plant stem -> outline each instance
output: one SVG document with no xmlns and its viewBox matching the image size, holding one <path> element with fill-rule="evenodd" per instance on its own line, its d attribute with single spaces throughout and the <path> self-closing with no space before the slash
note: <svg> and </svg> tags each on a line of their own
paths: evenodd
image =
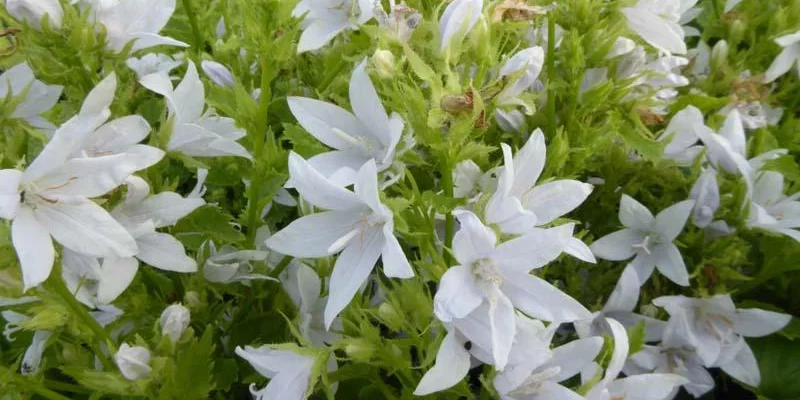
<svg viewBox="0 0 800 400">
<path fill-rule="evenodd" d="M 115 369 L 113 362 L 102 354 L 100 350 L 101 344 L 105 343 L 111 355 L 116 353 L 116 346 L 108 333 L 89 313 L 83 305 L 74 296 L 67 287 L 61 278 L 60 271 L 55 271 L 49 280 L 50 288 L 58 294 L 62 298 L 77 317 L 80 320 L 93 332 L 98 343 L 93 349 L 103 365 L 104 369 L 111 370 Z"/>
<path fill-rule="evenodd" d="M 203 48 L 203 44 L 204 40 L 198 25 L 197 19 L 190 0 L 181 0 L 188 17 L 193 35 L 194 41 L 194 45 L 196 53 L 202 52 Z"/>
<path fill-rule="evenodd" d="M 248 239 L 252 242 L 255 237 L 257 229 L 260 224 L 259 190 L 261 186 L 262 168 L 263 159 L 262 155 L 269 126 L 268 122 L 269 106 L 272 99 L 271 84 L 272 79 L 269 63 L 269 57 L 264 57 L 261 62 L 261 83 L 260 87 L 261 91 L 259 98 L 259 106 L 255 120 L 255 124 L 251 142 L 253 146 L 253 161 L 251 178 L 247 196 L 249 201 L 247 213 L 247 217 Z"/>
<path fill-rule="evenodd" d="M 52 400 L 69 400 L 69 398 L 64 396 L 45 387 L 39 382 L 34 382 L 27 378 L 9 370 L 7 368 L 0 366 L 0 375 L 6 377 L 10 377 L 11 381 L 10 384 L 21 388 L 23 392 L 27 391 L 35 394 L 45 399 Z"/>
<path fill-rule="evenodd" d="M 449 154 L 447 154 L 442 158 L 441 169 L 441 178 L 444 195 L 451 198 L 454 196 L 454 192 L 452 176 L 449 159 Z M 444 246 L 449 249 L 452 248 L 455 224 L 454 216 L 450 210 L 445 217 L 445 235 Z M 449 253 L 445 252 L 444 255 L 445 260 L 449 263 L 451 261 L 451 257 Z"/>
<path fill-rule="evenodd" d="M 282 273 L 291 262 L 294 258 L 290 256 L 285 256 L 274 269 L 270 272 L 269 276 L 276 278 Z"/>
<path fill-rule="evenodd" d="M 551 140 L 555 137 L 556 131 L 556 118 L 555 89 L 553 83 L 555 79 L 555 19 L 552 12 L 548 16 L 548 46 L 546 63 L 548 80 L 547 97 L 547 113 L 549 121 L 548 126 L 548 135 Z"/>
</svg>

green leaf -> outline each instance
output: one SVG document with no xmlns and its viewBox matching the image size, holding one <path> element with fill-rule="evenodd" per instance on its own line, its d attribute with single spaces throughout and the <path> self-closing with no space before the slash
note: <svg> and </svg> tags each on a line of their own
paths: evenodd
<svg viewBox="0 0 800 400">
<path fill-rule="evenodd" d="M 778 336 L 771 336 L 766 338 L 752 339 L 747 339 L 758 361 L 761 377 L 761 385 L 755 390 L 759 395 L 772 400 L 796 400 L 800 399 L 800 375 L 800 341 L 794 341 Z"/>
<path fill-rule="evenodd" d="M 631 328 L 627 329 L 627 333 L 629 338 L 629 355 L 632 355 L 640 351 L 643 347 L 645 343 L 645 335 L 646 333 L 644 320 L 640 320 L 636 325 Z"/>
<path fill-rule="evenodd" d="M 206 205 L 199 208 L 181 220 L 173 229 L 174 235 L 186 245 L 197 250 L 205 240 L 210 239 L 219 244 L 240 242 L 244 240 L 245 236 L 231 225 L 232 217 L 220 208 L 210 205 Z"/>
<path fill-rule="evenodd" d="M 146 381 L 129 381 L 118 373 L 114 372 L 103 372 L 84 369 L 80 367 L 72 367 L 68 366 L 61 368 L 62 372 L 76 380 L 81 385 L 95 392 L 118 395 L 143 395 Z"/>
</svg>

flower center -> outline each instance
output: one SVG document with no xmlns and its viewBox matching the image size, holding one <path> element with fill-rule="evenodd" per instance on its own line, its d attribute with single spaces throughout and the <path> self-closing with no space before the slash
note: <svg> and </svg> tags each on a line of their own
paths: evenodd
<svg viewBox="0 0 800 400">
<path fill-rule="evenodd" d="M 330 255 L 337 253 L 343 249 L 353 240 L 358 237 L 362 244 L 365 239 L 364 235 L 366 230 L 374 228 L 387 222 L 387 216 L 376 213 L 363 213 L 355 223 L 352 229 L 340 237 L 331 244 L 327 250 Z"/>
<path fill-rule="evenodd" d="M 503 281 L 502 277 L 497 270 L 497 267 L 493 260 L 489 258 L 485 258 L 477 261 L 473 263 L 473 274 L 485 282 L 491 284 L 500 285 Z"/>
<path fill-rule="evenodd" d="M 634 244 L 631 246 L 635 249 L 643 251 L 647 254 L 651 254 L 653 245 L 654 246 L 659 243 L 659 239 L 656 234 L 651 233 L 644 237 L 640 243 Z"/>
</svg>

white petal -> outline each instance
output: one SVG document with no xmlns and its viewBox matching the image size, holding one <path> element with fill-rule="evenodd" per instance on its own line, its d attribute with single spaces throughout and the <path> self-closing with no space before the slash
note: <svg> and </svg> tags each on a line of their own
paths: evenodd
<svg viewBox="0 0 800 400">
<path fill-rule="evenodd" d="M 455 266 L 448 269 L 440 280 L 438 289 L 434 297 L 433 305 L 435 314 L 442 321 L 447 322 L 457 319 L 463 318 L 476 309 L 483 301 L 483 293 L 477 286 L 471 268 L 466 266 Z"/>
<path fill-rule="evenodd" d="M 137 156 L 123 153 L 99 157 L 73 158 L 66 161 L 58 169 L 47 174 L 35 181 L 36 186 L 40 188 L 39 193 L 46 197 L 65 196 L 97 197 L 105 194 L 122 184 L 137 169 L 138 163 Z"/>
<path fill-rule="evenodd" d="M 368 128 L 364 126 L 362 122 L 351 113 L 335 105 L 310 98 L 296 97 L 288 97 L 287 101 L 290 109 L 300 125 L 312 135 L 325 145 L 340 150 L 345 150 L 353 147 L 352 141 L 335 130 L 340 131 L 353 138 L 362 138 L 368 136 Z"/>
<path fill-rule="evenodd" d="M 46 227 L 55 240 L 65 247 L 77 252 L 98 257 L 125 257 L 132 256 L 138 252 L 136 243 L 129 233 L 102 208 L 93 202 L 84 198 L 73 198 L 66 201 L 58 201 L 54 204 L 41 202 L 35 212 L 36 218 L 42 226 Z"/>
<path fill-rule="evenodd" d="M 302 53 L 308 51 L 320 49 L 333 39 L 337 35 L 347 28 L 347 21 L 330 21 L 321 19 L 313 22 L 304 29 L 299 40 L 297 47 L 297 52 Z"/>
<path fill-rule="evenodd" d="M 782 329 L 792 321 L 791 315 L 753 308 L 754 309 L 742 309 L 736 310 L 733 322 L 735 332 L 743 336 L 750 337 L 760 337 L 769 335 Z"/>
<path fill-rule="evenodd" d="M 590 249 L 595 256 L 599 258 L 614 261 L 620 261 L 628 259 L 636 254 L 636 250 L 633 246 L 639 243 L 643 240 L 642 234 L 632 229 L 624 229 L 619 231 L 614 232 L 599 239 L 590 245 Z"/>
<path fill-rule="evenodd" d="M 163 192 L 148 197 L 142 201 L 128 201 L 120 208 L 114 210 L 114 215 L 123 214 L 125 220 L 137 224 L 151 221 L 157 229 L 158 228 L 175 225 L 178 221 L 199 207 L 205 204 L 204 200 L 200 198 L 185 198 L 174 192 Z"/>
<path fill-rule="evenodd" d="M 608 300 L 603 308 L 603 311 L 633 311 L 638 301 L 640 293 L 640 283 L 639 278 L 634 268 L 625 268 Z"/>
<path fill-rule="evenodd" d="M 568 322 L 590 318 L 592 314 L 576 300 L 540 278 L 532 275 L 519 273 L 504 273 L 502 290 L 509 297 L 513 304 L 523 312 L 533 317 L 547 321 Z"/>
<path fill-rule="evenodd" d="M 560 255 L 567 240 L 572 235 L 567 235 L 565 229 L 569 226 L 560 226 L 555 228 L 545 229 L 535 229 L 524 235 L 505 242 L 498 246 L 492 257 L 500 265 L 504 268 L 527 272 L 533 269 L 540 268 L 552 261 Z"/>
<path fill-rule="evenodd" d="M 492 341 L 492 352 L 495 368 L 501 372 L 504 368 L 508 361 L 509 354 L 512 349 L 512 344 L 516 331 L 514 307 L 508 297 L 505 296 L 496 285 L 493 285 L 489 294 L 489 319 Z"/>
<path fill-rule="evenodd" d="M 365 203 L 354 193 L 333 184 L 324 178 L 324 176 L 310 166 L 307 161 L 292 151 L 289 156 L 289 169 L 292 180 L 297 190 L 301 196 L 312 204 L 321 208 L 331 210 L 349 210 L 363 208 Z"/>
<path fill-rule="evenodd" d="M 530 137 L 523 147 L 517 152 L 513 159 L 514 174 L 514 178 L 511 190 L 512 195 L 522 198 L 527 191 L 532 188 L 539 178 L 544 167 L 546 156 L 546 151 L 545 140 L 543 132 L 538 128 L 532 132 Z M 527 199 L 525 202 L 527 208 Z"/>
<path fill-rule="evenodd" d="M 592 337 L 573 341 L 553 349 L 553 357 L 538 369 L 542 370 L 552 366 L 556 366 L 560 368 L 559 374 L 551 380 L 556 382 L 560 382 L 570 378 L 580 373 L 585 367 L 591 363 L 601 350 L 603 345 L 603 339 L 600 337 Z"/>
<path fill-rule="evenodd" d="M 688 379 L 674 374 L 646 374 L 642 375 L 637 375 L 617 380 L 609 385 L 609 390 L 613 398 L 620 397 L 626 400 L 651 400 L 664 399 L 678 387 L 688 382 Z"/>
<path fill-rule="evenodd" d="M 381 253 L 381 258 L 383 266 L 383 272 L 387 277 L 398 278 L 410 278 L 414 276 L 414 272 L 394 233 L 390 229 L 390 224 L 385 224 L 383 228 L 383 233 L 385 240 Z"/>
<path fill-rule="evenodd" d="M 173 113 L 176 117 L 176 124 L 194 121 L 201 118 L 205 104 L 205 92 L 204 87 L 199 77 L 195 64 L 189 60 L 187 71 L 183 79 L 169 96 L 165 96 L 172 105 L 172 109 Z"/>
<path fill-rule="evenodd" d="M 22 363 L 20 368 L 23 375 L 34 375 L 38 373 L 42 357 L 44 351 L 48 340 L 53 332 L 42 330 L 38 330 L 34 333 L 31 345 L 27 348 L 23 357 Z"/>
<path fill-rule="evenodd" d="M 616 379 L 621 371 L 624 364 L 627 358 L 629 350 L 629 340 L 625 328 L 617 321 L 613 319 L 607 318 L 605 320 L 609 327 L 614 341 L 614 349 L 602 381 L 607 384 Z"/>
<path fill-rule="evenodd" d="M 666 20 L 648 10 L 645 10 L 639 7 L 633 8 L 625 8 L 621 9 L 622 13 L 626 16 L 629 26 L 644 40 L 658 49 L 667 53 L 686 54 L 687 50 L 685 45 L 682 31 L 677 23 Z"/>
<path fill-rule="evenodd" d="M 678 248 L 673 243 L 662 243 L 654 248 L 651 255 L 655 261 L 655 265 L 659 272 L 673 282 L 682 286 L 689 286 L 689 276 L 685 264 Z"/>
<path fill-rule="evenodd" d="M 378 184 L 377 169 L 374 159 L 369 159 L 364 165 L 360 167 L 354 187 L 354 191 L 359 200 L 368 206 L 375 214 L 383 214 L 387 213 L 380 201 Z"/>
<path fill-rule="evenodd" d="M 563 252 L 572 256 L 582 261 L 593 264 L 597 262 L 597 261 L 589 246 L 579 239 L 573 237 L 568 239 L 567 238 Z"/>
<path fill-rule="evenodd" d="M 735 151 L 742 156 L 746 156 L 746 138 L 742 121 L 741 116 L 738 110 L 734 108 L 727 115 L 723 125 L 719 132 L 720 135 L 728 140 Z"/>
<path fill-rule="evenodd" d="M 197 264 L 194 259 L 186 255 L 184 245 L 170 234 L 156 232 L 151 234 L 140 236 L 136 238 L 139 250 L 136 257 L 142 261 L 161 270 L 179 272 L 197 272 Z"/>
<path fill-rule="evenodd" d="M 767 83 L 771 82 L 788 72 L 795 63 L 797 63 L 800 58 L 800 46 L 793 45 L 785 47 L 772 63 L 764 75 L 764 82 Z"/>
<path fill-rule="evenodd" d="M 138 270 L 138 261 L 132 257 L 113 257 L 103 259 L 101 270 L 102 270 L 102 275 L 98 281 L 97 300 L 102 303 L 107 304 L 112 302 L 124 292 L 129 286 L 135 277 Z"/>
<path fill-rule="evenodd" d="M 92 151 L 117 153 L 125 151 L 129 147 L 142 141 L 149 133 L 151 128 L 148 122 L 142 117 L 138 115 L 131 115 L 124 117 L 115 119 L 103 125 L 94 132 L 90 140 L 91 148 L 86 150 Z"/>
<path fill-rule="evenodd" d="M 621 198 L 619 216 L 620 221 L 625 227 L 640 230 L 649 230 L 655 221 L 655 219 L 650 211 L 643 205 L 631 197 L 625 194 L 623 194 Z"/>
<path fill-rule="evenodd" d="M 13 219 L 16 214 L 21 202 L 20 184 L 23 175 L 22 171 L 10 169 L 0 170 L 0 218 L 7 219 Z"/>
<path fill-rule="evenodd" d="M 694 224 L 699 227 L 704 228 L 710 225 L 716 212 L 720 205 L 720 196 L 718 183 L 716 177 L 717 172 L 712 169 L 708 169 L 702 173 L 693 186 L 690 195 L 691 198 L 695 200 L 695 204 L 693 214 Z"/>
<path fill-rule="evenodd" d="M 302 258 L 312 258 L 325 257 L 331 255 L 330 248 L 336 242 L 358 228 L 361 215 L 358 211 L 345 212 L 341 211 L 330 211 L 305 216 L 295 220 L 289 225 L 266 240 L 266 246 L 279 253 Z M 362 240 L 365 232 L 357 232 L 356 240 Z"/>
<path fill-rule="evenodd" d="M 537 218 L 537 225 L 544 225 L 570 212 L 583 203 L 592 191 L 592 185 L 573 180 L 560 180 L 543 184 L 535 187 L 525 195 L 525 200 L 524 204 L 525 208 L 533 212 Z"/>
<path fill-rule="evenodd" d="M 461 210 L 456 210 L 454 213 L 460 224 L 460 228 L 453 237 L 453 251 L 458 262 L 464 265 L 467 265 L 480 258 L 485 257 L 493 251 L 497 240 L 496 236 L 492 230 L 484 225 L 473 212 Z"/>
<path fill-rule="evenodd" d="M 381 143 L 388 146 L 390 142 L 389 131 L 389 119 L 380 99 L 370 78 L 365 70 L 366 62 L 366 58 L 356 67 L 351 76 L 349 88 L 349 96 L 354 113 L 358 118 Z"/>
<path fill-rule="evenodd" d="M 455 385 L 463 379 L 467 374 L 470 368 L 470 356 L 468 351 L 464 348 L 464 344 L 457 339 L 456 332 L 448 332 L 438 350 L 435 363 L 433 367 L 427 371 L 414 391 L 414 395 L 418 396 L 422 396 L 447 389 Z"/>
<path fill-rule="evenodd" d="M 117 79 L 115 73 L 112 72 L 93 88 L 89 93 L 83 103 L 79 114 L 101 114 L 109 108 L 114 98 L 117 86 Z"/>
<path fill-rule="evenodd" d="M 324 313 L 325 325 L 328 330 L 336 316 L 349 304 L 361 285 L 365 282 L 372 271 L 379 257 L 383 244 L 383 236 L 381 230 L 377 229 L 365 230 L 362 238 L 349 244 L 339 256 L 334 266 L 330 281 L 329 298 Z"/>
<path fill-rule="evenodd" d="M 37 286 L 48 278 L 52 269 L 55 253 L 51 238 L 46 228 L 39 223 L 31 209 L 27 207 L 21 207 L 12 223 L 11 230 L 11 240 L 20 262 L 24 286 L 26 291 L 31 288 Z"/>
<path fill-rule="evenodd" d="M 724 13 L 728 13 L 740 3 L 744 0 L 727 0 L 725 4 L 724 11 Z"/>
<path fill-rule="evenodd" d="M 356 179 L 357 172 L 362 165 L 369 159 L 358 150 L 335 150 L 315 155 L 307 160 L 312 167 L 336 185 L 343 187 L 348 186 L 354 183 Z M 286 188 L 294 187 L 293 183 L 287 182 Z"/>
<path fill-rule="evenodd" d="M 659 234 L 662 241 L 671 242 L 680 234 L 694 206 L 694 200 L 685 200 L 669 207 L 660 212 L 656 217 L 655 228 Z"/>
<path fill-rule="evenodd" d="M 758 387 L 761 379 L 759 367 L 756 359 L 751 349 L 747 343 L 743 342 L 734 358 L 720 366 L 722 370 L 732 377 L 752 387 Z"/>
</svg>

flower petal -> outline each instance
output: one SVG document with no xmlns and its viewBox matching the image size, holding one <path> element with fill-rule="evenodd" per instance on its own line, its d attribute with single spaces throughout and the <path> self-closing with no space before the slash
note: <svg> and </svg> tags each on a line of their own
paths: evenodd
<svg viewBox="0 0 800 400">
<path fill-rule="evenodd" d="M 124 292 L 129 286 L 135 277 L 138 270 L 138 261 L 132 257 L 113 257 L 103 259 L 101 269 L 101 276 L 98 282 L 97 299 L 100 303 L 107 304 L 112 302 Z"/>
<path fill-rule="evenodd" d="M 383 272 L 387 277 L 398 278 L 410 278 L 414 276 L 414 272 L 403 250 L 391 229 L 391 224 L 385 224 L 383 228 L 383 233 L 385 240 L 381 253 L 381 258 L 383 266 Z"/>
<path fill-rule="evenodd" d="M 354 138 L 360 138 L 369 136 L 368 129 L 362 122 L 351 113 L 335 105 L 310 98 L 296 97 L 288 97 L 287 101 L 291 111 L 301 126 L 319 141 L 328 146 L 340 150 L 346 150 L 353 147 L 353 143 L 336 130 L 340 131 Z"/>
<path fill-rule="evenodd" d="M 620 261 L 628 259 L 636 254 L 636 250 L 633 246 L 639 243 L 643 240 L 643 235 L 632 229 L 625 229 L 614 232 L 599 239 L 590 245 L 590 249 L 596 257 L 612 261 Z"/>
<path fill-rule="evenodd" d="M 457 334 L 453 331 L 447 333 L 437 352 L 436 359 L 434 366 L 426 372 L 414 391 L 414 395 L 419 396 L 423 396 L 450 388 L 462 380 L 467 374 L 470 368 L 470 356 L 468 351 L 464 347 L 464 343 L 457 339 Z"/>
<path fill-rule="evenodd" d="M 673 282 L 682 286 L 689 286 L 689 276 L 685 264 L 678 248 L 673 243 L 662 243 L 654 248 L 651 255 L 654 259 L 655 265 L 659 272 Z"/>
<path fill-rule="evenodd" d="M 308 51 L 317 50 L 324 46 L 340 33 L 347 29 L 347 20 L 344 21 L 319 19 L 314 21 L 303 30 L 297 46 L 297 50 L 298 54 Z"/>
<path fill-rule="evenodd" d="M 520 273 L 503 273 L 503 283 L 502 290 L 519 310 L 531 316 L 545 321 L 568 322 L 590 318 L 592 314 L 576 300 L 542 279 L 532 275 Z"/>
<path fill-rule="evenodd" d="M 557 258 L 561 253 L 567 241 L 571 236 L 571 228 L 568 224 L 548 229 L 536 228 L 524 235 L 505 242 L 499 245 L 491 257 L 503 268 L 526 272 L 542 267 Z"/>
<path fill-rule="evenodd" d="M 764 82 L 769 83 L 775 80 L 789 71 L 794 64 L 797 63 L 800 58 L 800 46 L 792 45 L 784 48 L 778 56 L 774 60 L 770 66 L 764 74 Z"/>
<path fill-rule="evenodd" d="M 523 147 L 513 156 L 514 178 L 510 193 L 518 198 L 523 199 L 526 192 L 532 188 L 539 178 L 544 167 L 546 156 L 546 148 L 544 135 L 541 129 L 537 129 L 532 132 L 530 137 Z"/>
<path fill-rule="evenodd" d="M 616 285 L 608 300 L 603 308 L 604 312 L 613 311 L 633 311 L 638 301 L 640 293 L 640 282 L 637 274 L 634 268 L 626 267 L 618 280 Z"/>
<path fill-rule="evenodd" d="M 640 230 L 649 230 L 655 221 L 655 219 L 650 211 L 643 205 L 631 197 L 623 193 L 621 199 L 619 213 L 619 219 L 624 226 L 628 228 Z"/>
<path fill-rule="evenodd" d="M 738 346 L 738 350 L 735 356 L 730 360 L 720 366 L 722 370 L 732 377 L 752 387 L 758 387 L 761 379 L 759 367 L 756 359 L 749 345 L 742 339 L 742 343 Z"/>
<path fill-rule="evenodd" d="M 139 251 L 136 255 L 137 258 L 146 263 L 161 270 L 187 273 L 197 271 L 197 262 L 192 258 L 187 256 L 183 244 L 171 235 L 165 233 L 156 232 L 138 237 L 136 239 Z"/>
<path fill-rule="evenodd" d="M 353 231 L 357 227 L 361 217 L 360 212 L 356 211 L 329 211 L 305 216 L 295 220 L 289 225 L 265 241 L 266 246 L 279 253 L 301 258 L 317 258 L 331 255 L 330 249 L 333 244 Z"/>
<path fill-rule="evenodd" d="M 352 73 L 349 86 L 349 95 L 354 114 L 369 130 L 370 134 L 380 141 L 383 145 L 388 146 L 391 140 L 389 136 L 390 127 L 389 122 L 389 118 L 386 112 L 371 80 L 365 69 L 367 59 L 363 59 Z"/>
<path fill-rule="evenodd" d="M 469 211 L 461 210 L 456 210 L 454 213 L 460 224 L 460 228 L 453 237 L 453 250 L 456 260 L 463 265 L 468 265 L 476 260 L 480 258 L 486 257 L 494 250 L 497 239 L 493 231 L 487 227 L 480 221 L 476 215 Z"/>
<path fill-rule="evenodd" d="M 667 242 L 672 242 L 679 234 L 682 230 L 694 206 L 695 200 L 685 200 L 669 207 L 660 212 L 656 217 L 655 228 L 659 234 L 662 241 Z"/>
<path fill-rule="evenodd" d="M 21 202 L 20 184 L 23 175 L 22 171 L 11 169 L 0 170 L 0 218 L 7 219 L 13 219 L 16 214 Z"/>
<path fill-rule="evenodd" d="M 457 319 L 463 318 L 476 309 L 483 301 L 483 292 L 476 286 L 475 279 L 470 268 L 466 266 L 455 266 L 448 268 L 440 280 L 438 289 L 434 297 L 433 303 L 435 315 L 442 321 L 447 322 Z"/>
<path fill-rule="evenodd" d="M 791 322 L 793 316 L 786 314 L 780 313 L 754 308 L 750 309 L 742 309 L 736 310 L 733 321 L 735 332 L 743 336 L 750 337 L 762 337 L 779 331 Z"/>
<path fill-rule="evenodd" d="M 537 219 L 537 225 L 542 225 L 547 224 L 560 217 L 570 212 L 583 203 L 592 191 L 592 185 L 573 180 L 560 180 L 549 182 L 535 187 L 524 196 L 524 207 L 534 213 Z"/>
<path fill-rule="evenodd" d="M 305 159 L 293 152 L 289 154 L 289 171 L 293 182 L 300 195 L 312 204 L 323 209 L 334 210 L 348 210 L 364 208 L 364 202 L 354 193 L 348 190 L 333 184 L 311 166 Z"/>
<path fill-rule="evenodd" d="M 489 296 L 489 322 L 491 331 L 492 345 L 492 353 L 495 367 L 498 371 L 502 371 L 505 367 L 508 361 L 509 355 L 512 349 L 513 340 L 516 333 L 515 312 L 514 306 L 506 295 L 495 285 L 491 286 Z"/>
<path fill-rule="evenodd" d="M 48 231 L 36 218 L 33 211 L 27 207 L 21 207 L 12 223 L 11 230 L 11 240 L 19 259 L 25 291 L 42 283 L 49 277 L 55 257 L 55 251 Z"/>
</svg>

